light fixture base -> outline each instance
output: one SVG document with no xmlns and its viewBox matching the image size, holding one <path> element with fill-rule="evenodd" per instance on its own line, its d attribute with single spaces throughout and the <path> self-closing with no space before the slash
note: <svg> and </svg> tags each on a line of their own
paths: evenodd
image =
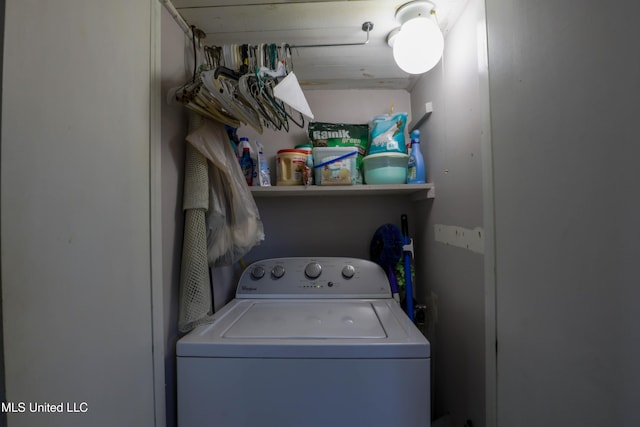
<svg viewBox="0 0 640 427">
<path fill-rule="evenodd" d="M 393 44 L 394 46 L 396 36 L 398 35 L 400 31 L 400 27 L 397 27 L 389 32 L 386 38 L 386 41 L 389 47 L 393 48 Z"/>
<path fill-rule="evenodd" d="M 429 1 L 423 0 L 417 0 L 406 3 L 398 8 L 395 14 L 395 18 L 397 22 L 401 25 L 411 19 L 418 17 L 430 17 L 431 11 L 435 8 L 435 4 Z"/>
</svg>

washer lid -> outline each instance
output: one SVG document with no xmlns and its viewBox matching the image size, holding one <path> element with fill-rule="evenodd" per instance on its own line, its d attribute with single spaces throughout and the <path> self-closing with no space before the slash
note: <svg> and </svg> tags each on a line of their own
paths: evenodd
<svg viewBox="0 0 640 427">
<path fill-rule="evenodd" d="M 305 300 L 279 299 L 235 299 L 213 315 L 210 323 L 200 325 L 178 341 L 176 348 L 178 357 L 231 358 L 392 358 L 428 358 L 430 354 L 429 342 L 409 319 L 395 300 L 389 299 L 343 299 Z"/>
<path fill-rule="evenodd" d="M 386 334 L 371 303 L 367 302 L 327 302 L 320 304 L 309 302 L 300 302 L 296 304 L 279 301 L 266 301 L 254 303 L 223 335 L 224 338 L 251 339 L 249 338 L 294 339 L 339 339 L 354 338 L 358 339 L 375 338 L 386 338 Z"/>
</svg>

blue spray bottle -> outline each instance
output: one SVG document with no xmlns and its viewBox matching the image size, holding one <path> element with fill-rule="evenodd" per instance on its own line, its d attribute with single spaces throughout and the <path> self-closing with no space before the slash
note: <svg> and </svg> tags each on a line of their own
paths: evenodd
<svg viewBox="0 0 640 427">
<path fill-rule="evenodd" d="M 238 149 L 241 150 L 239 154 L 239 161 L 241 169 L 246 179 L 247 185 L 252 186 L 253 182 L 253 177 L 255 165 L 252 158 L 251 154 L 249 141 L 247 137 L 242 137 L 239 144 Z"/>
<path fill-rule="evenodd" d="M 407 182 L 409 184 L 420 184 L 426 182 L 426 177 L 424 161 L 420 146 L 420 131 L 416 129 L 410 133 L 411 145 L 411 153 L 408 161 Z"/>
</svg>

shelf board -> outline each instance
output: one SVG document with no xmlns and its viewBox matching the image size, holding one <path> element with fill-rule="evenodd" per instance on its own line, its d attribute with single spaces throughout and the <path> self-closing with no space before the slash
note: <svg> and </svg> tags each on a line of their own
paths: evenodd
<svg viewBox="0 0 640 427">
<path fill-rule="evenodd" d="M 307 187 L 301 186 L 281 186 L 259 187 L 250 187 L 251 192 L 255 198 L 274 197 L 334 196 L 408 196 L 414 201 L 427 199 L 435 197 L 435 189 L 432 183 L 424 184 L 372 185 L 318 186 L 313 185 Z"/>
</svg>

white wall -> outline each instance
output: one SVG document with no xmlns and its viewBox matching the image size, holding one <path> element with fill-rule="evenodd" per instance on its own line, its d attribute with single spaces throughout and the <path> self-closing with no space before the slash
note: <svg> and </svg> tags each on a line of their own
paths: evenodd
<svg viewBox="0 0 640 427">
<path fill-rule="evenodd" d="M 257 198 L 256 202 L 264 225 L 265 241 L 248 253 L 245 258 L 246 263 L 265 258 L 283 256 L 349 256 L 369 259 L 369 245 L 377 226 L 390 222 L 400 226 L 400 214 L 407 213 L 410 223 L 414 220 L 414 204 L 405 196 L 377 197 L 339 197 Z M 304 93 L 317 122 L 367 124 L 372 117 L 388 113 L 393 102 L 395 112 L 411 113 L 409 93 L 403 90 L 309 90 Z M 276 183 L 275 168 L 275 155 L 279 149 L 291 148 L 300 143 L 308 143 L 306 124 L 304 129 L 293 126 L 290 132 L 267 130 L 260 136 L 251 128 L 244 126 L 238 130 L 238 136 L 248 136 L 252 142 L 257 139 L 264 144 L 266 154 L 271 160 L 272 184 Z M 238 266 L 227 268 L 216 268 L 213 275 L 215 308 L 219 308 L 233 296 L 236 281 L 239 277 Z"/>
<path fill-rule="evenodd" d="M 149 109 L 152 8 L 157 7 L 148 0 L 107 2 L 12 0 L 6 1 L 1 150 L 2 279 L 3 321 L 7 401 L 27 404 L 27 413 L 8 414 L 8 426 L 150 426 L 154 424 L 153 372 L 151 315 L 149 153 L 150 124 Z M 87 403 L 88 412 L 81 414 L 66 413 L 29 414 L 29 403 Z"/>
<path fill-rule="evenodd" d="M 601 2 L 569 0 L 546 8 L 534 3 L 505 0 L 487 0 L 496 226 L 498 369 L 498 425 L 506 427 L 568 426 L 640 426 L 637 402 L 640 378 L 637 362 L 640 351 L 640 332 L 638 271 L 640 202 L 637 195 L 640 122 L 638 118 L 640 61 L 637 45 L 640 29 L 636 23 L 640 5 L 632 1 L 605 8 Z"/>
<path fill-rule="evenodd" d="M 389 113 L 392 107 L 394 113 L 405 112 L 410 114 L 411 105 L 409 93 L 403 90 L 304 90 L 305 97 L 314 116 L 315 122 L 367 124 L 373 117 Z M 306 119 L 304 129 L 291 124 L 290 132 L 265 129 L 261 136 L 252 127 L 242 126 L 238 129 L 238 136 L 248 136 L 251 141 L 258 140 L 262 142 L 269 157 L 273 160 L 278 150 L 288 148 L 293 148 L 296 144 L 309 143 L 307 132 L 308 121 Z M 275 170 L 272 170 L 273 180 L 275 184 Z"/>
<path fill-rule="evenodd" d="M 462 427 L 468 419 L 475 426 L 485 426 L 485 320 L 484 255 L 469 249 L 448 244 L 436 238 L 435 229 L 438 225 L 484 230 L 483 201 L 483 134 L 488 128 L 483 113 L 488 103 L 483 90 L 480 74 L 487 66 L 478 31 L 482 29 L 483 5 L 480 0 L 470 0 L 446 38 L 443 58 L 437 67 L 422 76 L 411 92 L 412 111 L 424 111 L 426 101 L 433 104 L 433 112 L 421 127 L 422 148 L 426 163 L 428 180 L 435 184 L 436 198 L 418 205 L 417 263 L 418 299 L 425 303 L 434 294 L 437 299 L 437 317 L 435 326 L 428 327 L 432 348 L 434 387 L 434 417 L 448 416 L 452 427 Z"/>
</svg>

